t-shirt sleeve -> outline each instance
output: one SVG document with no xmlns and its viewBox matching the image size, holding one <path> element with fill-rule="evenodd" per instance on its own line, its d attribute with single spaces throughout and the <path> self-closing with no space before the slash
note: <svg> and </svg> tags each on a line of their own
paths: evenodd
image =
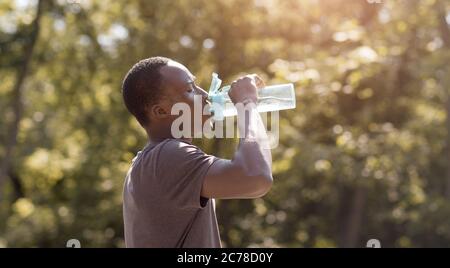
<svg viewBox="0 0 450 268">
<path fill-rule="evenodd" d="M 201 197 L 201 191 L 204 179 L 210 166 L 219 158 L 206 154 L 196 146 L 176 139 L 172 139 L 163 144 L 160 151 L 157 162 L 157 170 L 156 174 L 161 188 L 161 193 L 166 201 L 172 206 L 183 209 L 192 208 L 203 208 L 206 204 L 208 199 Z"/>
</svg>

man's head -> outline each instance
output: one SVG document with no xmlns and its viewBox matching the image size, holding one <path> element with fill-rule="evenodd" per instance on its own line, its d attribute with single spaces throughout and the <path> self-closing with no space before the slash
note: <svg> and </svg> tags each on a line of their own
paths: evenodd
<svg viewBox="0 0 450 268">
<path fill-rule="evenodd" d="M 139 122 L 145 129 L 152 128 L 170 128 L 171 123 L 177 118 L 171 115 L 172 106 L 176 103 L 187 103 L 193 110 L 194 96 L 202 95 L 203 105 L 207 104 L 207 93 L 195 84 L 195 77 L 186 67 L 179 63 L 168 58 L 162 57 L 152 57 L 140 61 L 131 68 L 125 77 L 122 86 L 122 91 L 125 104 L 130 113 L 134 115 Z M 203 117 L 201 121 L 205 121 L 208 117 Z"/>
</svg>

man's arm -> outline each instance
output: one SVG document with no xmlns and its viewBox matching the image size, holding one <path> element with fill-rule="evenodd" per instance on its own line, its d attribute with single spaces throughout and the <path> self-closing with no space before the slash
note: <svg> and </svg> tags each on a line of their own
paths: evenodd
<svg viewBox="0 0 450 268">
<path fill-rule="evenodd" d="M 257 97 L 257 84 L 263 86 L 262 80 L 255 75 L 251 76 L 246 76 L 232 83 L 229 95 L 234 104 L 246 105 L 246 109 L 238 109 L 238 126 L 240 133 L 240 142 L 237 150 L 232 160 L 221 159 L 215 162 L 209 169 L 204 180 L 202 189 L 201 196 L 211 198 L 231 199 L 236 198 L 256 198 L 265 195 L 271 187 L 273 181 L 271 167 L 272 161 L 270 148 L 268 142 L 267 134 L 260 116 L 256 109 Z"/>
</svg>

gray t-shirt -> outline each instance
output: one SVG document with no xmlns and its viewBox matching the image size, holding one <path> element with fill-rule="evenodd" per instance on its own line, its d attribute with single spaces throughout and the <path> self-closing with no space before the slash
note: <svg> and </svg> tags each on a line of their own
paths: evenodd
<svg viewBox="0 0 450 268">
<path fill-rule="evenodd" d="M 125 179 L 123 195 L 123 211 L 126 247 L 159 247 L 212 248 L 221 246 L 215 211 L 214 199 L 207 199 L 200 196 L 204 178 L 209 168 L 218 158 L 206 154 L 197 147 L 184 141 L 176 139 L 167 139 L 159 143 L 148 145 L 134 158 Z"/>
</svg>

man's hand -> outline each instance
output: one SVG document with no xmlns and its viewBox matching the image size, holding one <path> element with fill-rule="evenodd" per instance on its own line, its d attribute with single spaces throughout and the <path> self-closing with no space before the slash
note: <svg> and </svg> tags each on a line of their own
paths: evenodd
<svg viewBox="0 0 450 268">
<path fill-rule="evenodd" d="M 250 101 L 256 104 L 257 102 L 257 89 L 262 89 L 265 85 L 263 81 L 259 76 L 255 74 L 250 74 L 252 75 L 247 75 L 240 78 L 232 82 L 230 91 L 228 93 L 232 102 L 235 104 Z"/>
<path fill-rule="evenodd" d="M 221 159 L 213 163 L 206 175 L 201 192 L 201 196 L 208 198 L 219 198 L 223 199 L 244 198 L 257 198 L 266 194 L 272 186 L 273 180 L 271 167 L 272 163 L 270 148 L 266 143 L 267 139 L 266 131 L 261 118 L 257 110 L 255 109 L 257 101 L 257 88 L 264 88 L 264 83 L 260 77 L 256 75 L 248 75 L 238 79 L 232 83 L 229 93 L 230 98 L 234 104 L 241 103 L 245 105 L 250 101 L 253 107 L 244 113 L 240 113 L 238 108 L 238 125 L 240 133 L 240 143 L 236 152 L 232 160 Z"/>
</svg>

